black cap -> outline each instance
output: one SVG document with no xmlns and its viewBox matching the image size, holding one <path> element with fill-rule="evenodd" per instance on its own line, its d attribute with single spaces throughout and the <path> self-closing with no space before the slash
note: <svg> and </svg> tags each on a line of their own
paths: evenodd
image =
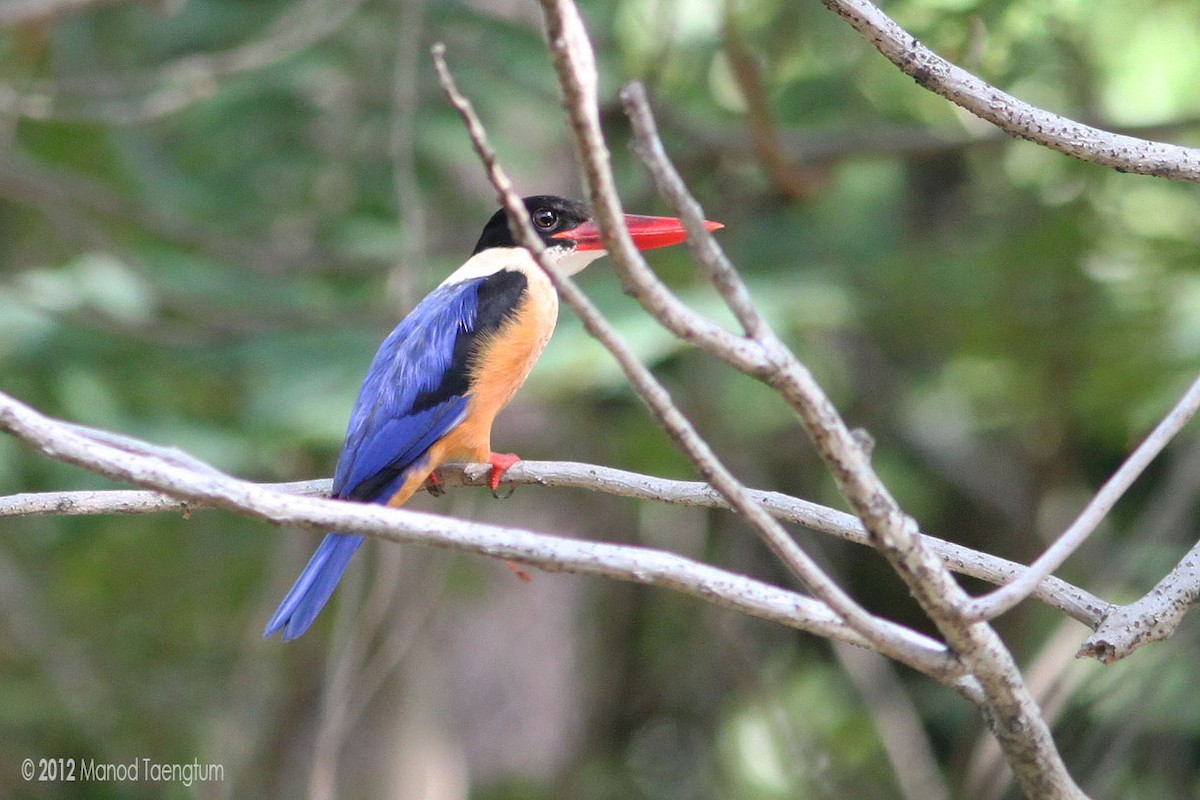
<svg viewBox="0 0 1200 800">
<path fill-rule="evenodd" d="M 573 247 L 575 243 L 568 238 L 553 238 L 555 234 L 560 234 L 574 229 L 592 217 L 587 205 L 581 201 L 549 195 L 525 197 L 523 201 L 534 229 L 548 246 Z M 507 215 L 504 209 L 500 209 L 489 219 L 473 251 L 473 255 L 491 248 L 506 247 L 517 247 L 509 229 Z"/>
</svg>

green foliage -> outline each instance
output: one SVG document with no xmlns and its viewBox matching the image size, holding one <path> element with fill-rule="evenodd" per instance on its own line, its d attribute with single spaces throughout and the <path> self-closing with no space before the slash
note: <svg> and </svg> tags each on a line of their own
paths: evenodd
<svg viewBox="0 0 1200 800">
<path fill-rule="evenodd" d="M 291 480 L 330 475 L 360 378 L 377 343 L 410 305 L 465 257 L 494 201 L 457 119 L 442 99 L 423 49 L 439 40 L 522 190 L 580 193 L 534 4 L 368 3 L 318 34 L 340 4 L 191 0 L 185 3 L 111 5 L 0 32 L 0 102 L 19 97 L 25 113 L 5 117 L 0 183 L 0 387 L 50 414 L 176 446 L 248 479 Z M 628 150 L 614 90 L 632 77 L 647 81 L 669 147 L 764 311 L 855 424 L 873 434 L 879 471 L 927 531 L 1011 558 L 1031 558 L 1167 409 L 1194 373 L 1200 346 L 1200 202 L 1193 187 L 1114 173 L 1019 142 L 955 144 L 982 124 L 906 79 L 819 3 L 627 0 L 584 3 L 600 66 L 615 167 L 630 210 L 664 211 Z M 370 652 L 398 652 L 399 673 L 355 675 L 355 716 L 334 759 L 343 796 L 398 796 L 407 758 L 476 798 L 894 797 L 899 790 L 874 726 L 881 724 L 824 648 L 809 639 L 662 592 L 537 574 L 529 587 L 489 564 L 405 547 L 398 574 L 368 553 L 319 627 L 291 646 L 257 638 L 267 615 L 306 556 L 309 539 L 216 511 L 181 516 L 6 519 L 0 539 L 0 796 L 209 796 L 208 789 L 140 784 L 46 785 L 19 779 L 23 757 L 223 763 L 227 777 L 213 796 L 299 796 L 329 765 L 315 756 L 324 693 L 335 683 L 353 617 L 364 584 L 396 589 Z M 1074 117 L 1194 145 L 1200 89 L 1200 25 L 1189 2 L 906 0 L 887 10 L 927 45 L 1024 99 Z M 1186 628 L 1116 668 L 1069 668 L 1055 725 L 1070 768 L 1096 797 L 1185 797 L 1200 791 L 1200 705 L 1193 696 L 1196 634 Z M 766 389 L 683 346 L 655 325 L 600 264 L 583 277 L 587 289 L 723 455 L 753 485 L 839 503 L 789 410 Z M 629 392 L 614 362 L 565 313 L 558 335 L 494 437 L 498 449 L 693 479 L 691 470 Z M 642 542 L 785 583 L 778 566 L 736 519 L 718 513 L 650 510 L 612 498 L 528 488 L 502 506 L 462 489 L 420 508 L 588 538 Z M 1195 538 L 1194 435 L 1185 435 L 1068 568 L 1070 578 L 1112 600 L 1143 594 Z M 963 790 L 981 727 L 958 696 L 904 674 L 948 784 Z M 731 20 L 753 59 L 782 150 L 804 171 L 809 191 L 789 197 L 751 152 L 746 95 L 725 42 Z M 805 537 L 869 606 L 920 626 L 897 581 L 862 550 Z M 0 438 L 2 493 L 111 486 Z M 681 250 L 653 254 L 652 263 L 689 304 L 732 325 L 711 288 Z M 1003 633 L 1027 665 L 1048 654 L 1060 616 L 1033 604 L 1006 620 Z M 477 631 L 470 622 L 524 599 L 528 604 Z M 231 56 L 258 42 L 269 51 L 251 64 Z M 398 52 L 411 25 L 422 52 Z"/>
</svg>

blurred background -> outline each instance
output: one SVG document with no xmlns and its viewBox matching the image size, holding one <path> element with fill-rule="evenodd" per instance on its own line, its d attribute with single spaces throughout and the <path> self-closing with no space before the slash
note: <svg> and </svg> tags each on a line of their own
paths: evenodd
<svg viewBox="0 0 1200 800">
<path fill-rule="evenodd" d="M 412 547 L 366 546 L 315 629 L 288 646 L 259 633 L 319 537 L 206 510 L 190 516 L 5 519 L 0 533 L 0 797 L 53 797 L 672 798 L 1014 798 L 975 710 L 948 689 L 867 655 L 659 590 L 539 572 L 526 585 L 499 562 Z M 378 343 L 414 302 L 466 258 L 495 201 L 459 122 L 436 86 L 427 47 L 442 40 L 460 86 L 474 101 L 522 193 L 581 194 L 532 0 L 6 0 L 0 11 L 0 388 L 50 414 L 183 448 L 233 474 L 265 482 L 330 476 L 358 384 Z M 925 531 L 1016 560 L 1034 558 L 1181 393 L 1200 364 L 1200 200 L 1194 186 L 1114 173 L 1002 136 L 912 83 L 818 2 L 622 0 L 583 4 L 601 67 L 604 114 L 627 210 L 666 213 L 626 145 L 630 131 L 614 98 L 622 81 L 645 80 L 667 145 L 768 316 L 833 396 L 850 423 L 871 432 L 880 473 Z M 1109 129 L 1200 145 L 1200 21 L 1191 2 L 896 0 L 886 10 L 932 49 L 1030 102 Z M 1095 798 L 1200 797 L 1200 643 L 1195 622 L 1111 668 L 1072 658 L 1087 629 L 1029 602 L 998 624 L 1041 698 L 1071 772 Z M 566 311 L 543 361 L 495 431 L 495 447 L 534 459 L 579 460 L 689 480 L 696 477 L 625 386 L 614 364 Z M 581 280 L 745 482 L 843 507 L 787 408 L 763 387 L 671 340 L 627 297 L 600 261 Z M 528 486 L 503 503 L 468 488 L 413 502 L 418 509 L 575 536 L 661 547 L 787 585 L 790 579 L 734 516 Z M 1113 602 L 1145 594 L 1195 540 L 1200 443 L 1193 426 L 1178 439 L 1060 574 Z M 24 757 L 222 764 L 222 783 L 25 783 L 17 766 Z M 927 631 L 898 579 L 871 552 L 797 530 L 797 536 L 870 608 Z M 111 486 L 0 437 L 0 493 Z M 654 266 L 695 307 L 722 314 L 682 247 L 651 254 Z"/>
</svg>

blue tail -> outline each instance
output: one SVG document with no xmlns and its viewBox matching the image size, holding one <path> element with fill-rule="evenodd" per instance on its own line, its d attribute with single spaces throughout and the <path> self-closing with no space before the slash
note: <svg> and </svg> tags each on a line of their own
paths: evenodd
<svg viewBox="0 0 1200 800">
<path fill-rule="evenodd" d="M 264 629 L 264 638 L 268 638 L 283 628 L 283 641 L 290 641 L 302 635 L 312 624 L 333 593 L 352 556 L 364 540 L 363 536 L 331 533 L 326 536 Z"/>
</svg>

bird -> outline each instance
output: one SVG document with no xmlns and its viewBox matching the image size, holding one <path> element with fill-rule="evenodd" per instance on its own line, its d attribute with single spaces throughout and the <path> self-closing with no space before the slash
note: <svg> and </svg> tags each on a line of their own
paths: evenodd
<svg viewBox="0 0 1200 800">
<path fill-rule="evenodd" d="M 370 365 L 353 409 L 333 477 L 332 496 L 339 499 L 399 507 L 424 485 L 439 489 L 437 469 L 449 461 L 490 463 L 489 485 L 495 495 L 504 472 L 520 459 L 515 455 L 494 453 L 491 448 L 492 422 L 523 384 L 555 329 L 558 309 L 557 290 L 528 249 L 516 245 L 503 208 L 488 220 L 470 258 L 413 308 L 382 343 Z M 264 629 L 264 639 L 281 631 L 284 642 L 296 639 L 308 630 L 330 598 L 364 536 L 332 532 L 326 535 Z M 563 274 L 575 274 L 606 253 L 597 225 L 586 203 L 549 194 L 523 198 L 529 221 L 545 245 L 546 258 Z M 648 249 L 681 243 L 688 237 L 682 222 L 676 218 L 626 215 L 625 223 L 637 248 Z M 721 223 L 705 222 L 710 231 L 722 227 Z"/>
</svg>

